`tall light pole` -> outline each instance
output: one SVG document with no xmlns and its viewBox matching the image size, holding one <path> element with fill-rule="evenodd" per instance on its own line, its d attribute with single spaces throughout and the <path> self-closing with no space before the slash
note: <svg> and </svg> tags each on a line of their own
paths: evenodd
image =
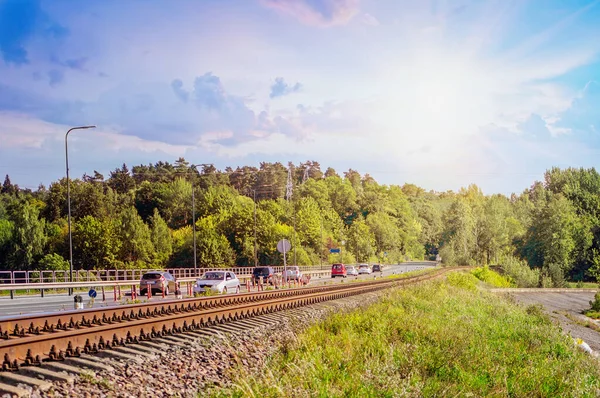
<svg viewBox="0 0 600 398">
<path fill-rule="evenodd" d="M 71 217 L 70 194 L 69 162 L 68 161 L 68 136 L 70 132 L 74 130 L 95 128 L 96 126 L 91 125 L 87 126 L 81 126 L 70 128 L 67 132 L 65 136 L 65 149 L 66 167 L 67 189 L 68 215 L 68 224 L 69 246 L 69 260 L 70 266 L 69 281 L 73 283 L 73 259 L 72 240 Z M 69 288 L 69 295 L 73 294 L 72 288 Z"/>
<path fill-rule="evenodd" d="M 198 276 L 197 269 L 197 253 L 196 242 L 195 211 L 195 188 L 192 180 L 192 211 L 193 241 L 194 275 L 194 277 Z M 195 164 L 191 166 L 196 168 L 199 166 L 215 166 L 212 164 Z"/>
</svg>

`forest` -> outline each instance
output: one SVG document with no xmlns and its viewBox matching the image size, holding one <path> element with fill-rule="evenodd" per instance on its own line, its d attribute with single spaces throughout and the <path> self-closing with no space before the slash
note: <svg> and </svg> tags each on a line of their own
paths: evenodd
<svg viewBox="0 0 600 398">
<path fill-rule="evenodd" d="M 182 157 L 172 163 L 168 162 L 117 168 L 106 178 L 98 172 L 70 180 L 73 269 L 104 269 L 193 267 L 194 227 L 198 267 L 280 265 L 284 259 L 276 249 L 277 242 L 285 237 L 293 244 L 287 264 L 316 265 L 341 261 L 346 263 L 367 262 L 395 263 L 411 259 L 434 259 L 439 255 L 445 265 L 500 265 L 520 286 L 562 286 L 568 281 L 595 280 L 600 272 L 600 176 L 595 169 L 555 168 L 546 171 L 542 181 L 536 181 L 521 193 L 507 196 L 501 194 L 485 195 L 476 184 L 448 192 L 427 191 L 413 184 L 383 185 L 370 176 L 351 169 L 341 174 L 328 167 L 324 172 L 316 160 L 298 164 L 262 163 L 257 167 L 248 166 L 218 170 L 212 165 L 192 165 Z M 19 188 L 7 174 L 0 190 L 0 270 L 69 269 L 67 178 L 33 190 Z M 341 248 L 341 253 L 330 253 L 331 248 Z"/>
</svg>

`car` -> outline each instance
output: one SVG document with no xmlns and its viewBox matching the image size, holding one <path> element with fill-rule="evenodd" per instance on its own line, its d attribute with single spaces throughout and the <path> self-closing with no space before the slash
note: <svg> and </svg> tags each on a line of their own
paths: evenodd
<svg viewBox="0 0 600 398">
<path fill-rule="evenodd" d="M 333 278 L 337 276 L 339 276 L 345 278 L 347 277 L 347 269 L 345 265 L 341 263 L 337 263 L 332 265 L 331 273 L 331 277 Z"/>
<path fill-rule="evenodd" d="M 347 269 L 347 275 L 358 276 L 359 274 L 357 268 L 353 266 L 348 266 Z"/>
<path fill-rule="evenodd" d="M 373 264 L 372 267 L 372 271 L 375 272 L 382 272 L 383 268 L 380 264 Z"/>
<path fill-rule="evenodd" d="M 300 280 L 302 277 L 302 272 L 301 272 L 299 267 L 297 266 L 287 266 L 285 271 L 282 272 L 282 276 L 283 280 L 287 280 L 289 279 L 296 280 Z"/>
<path fill-rule="evenodd" d="M 262 266 L 253 268 L 252 277 L 252 283 L 254 284 L 258 283 L 262 280 L 263 283 L 268 283 L 272 285 L 273 283 L 273 277 L 275 272 L 273 267 L 265 266 Z"/>
<path fill-rule="evenodd" d="M 368 264 L 360 264 L 358 269 L 358 273 L 361 274 L 370 274 L 373 272 Z"/>
<path fill-rule="evenodd" d="M 166 271 L 150 271 L 142 275 L 140 282 L 140 295 L 146 295 L 148 292 L 148 288 L 150 288 L 152 294 L 158 293 L 162 293 L 163 288 L 163 284 L 164 286 L 165 295 L 168 295 L 170 291 L 176 292 L 177 286 L 177 280 L 173 275 Z"/>
<path fill-rule="evenodd" d="M 202 294 L 209 290 L 219 293 L 240 293 L 240 281 L 234 272 L 228 271 L 210 271 L 205 273 L 202 277 L 197 279 L 193 287 L 193 291 L 194 295 Z"/>
</svg>

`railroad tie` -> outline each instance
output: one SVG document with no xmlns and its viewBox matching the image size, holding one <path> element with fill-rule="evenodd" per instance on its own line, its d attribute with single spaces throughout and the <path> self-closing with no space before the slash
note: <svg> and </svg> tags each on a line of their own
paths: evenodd
<svg viewBox="0 0 600 398">
<path fill-rule="evenodd" d="M 143 361 L 144 360 L 137 355 L 138 354 L 134 355 L 114 350 L 115 349 L 111 349 L 109 350 L 105 350 L 99 351 L 96 355 L 106 358 L 116 358 L 133 361 L 137 363 L 142 363 Z"/>
<path fill-rule="evenodd" d="M 63 362 L 59 361 L 52 361 L 44 363 L 43 367 L 52 369 L 58 371 L 65 372 L 69 374 L 74 374 L 78 375 L 90 371 L 87 371 L 80 367 L 69 365 Z"/>
<path fill-rule="evenodd" d="M 83 355 L 80 357 L 72 357 L 68 358 L 65 362 L 75 364 L 73 365 L 97 370 L 110 372 L 115 371 L 113 367 L 102 362 L 91 356 L 81 354 Z"/>
<path fill-rule="evenodd" d="M 52 383 L 49 381 L 31 377 L 27 376 L 17 373 L 6 372 L 2 372 L 0 375 L 0 379 L 8 384 L 23 384 L 38 388 L 39 390 L 43 392 L 48 390 L 52 387 Z"/>
<path fill-rule="evenodd" d="M 134 355 L 139 355 L 147 358 L 151 358 L 156 356 L 156 351 L 152 352 L 147 351 L 143 349 L 139 349 L 139 348 L 136 344 L 135 346 L 123 347 L 115 347 L 111 349 L 111 351 L 115 351 L 127 354 Z"/>
<path fill-rule="evenodd" d="M 71 383 L 75 380 L 73 376 L 63 372 L 59 372 L 43 367 L 38 367 L 29 366 L 25 367 L 21 367 L 21 371 L 30 375 L 34 377 L 54 380 L 64 382 Z"/>
<path fill-rule="evenodd" d="M 24 397 L 28 397 L 31 395 L 29 391 L 25 389 L 21 388 L 8 384 L 0 382 L 0 396 L 4 396 L 4 395 L 8 394 L 12 397 L 16 397 L 19 398 Z"/>
</svg>

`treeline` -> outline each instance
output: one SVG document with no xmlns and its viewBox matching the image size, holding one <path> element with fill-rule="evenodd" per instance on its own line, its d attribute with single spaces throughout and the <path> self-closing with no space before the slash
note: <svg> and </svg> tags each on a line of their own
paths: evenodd
<svg viewBox="0 0 600 398">
<path fill-rule="evenodd" d="M 600 177 L 594 169 L 553 169 L 546 172 L 543 182 L 537 182 L 520 194 L 484 196 L 475 184 L 455 192 L 428 192 L 414 185 L 380 185 L 370 176 L 351 169 L 339 175 L 332 167 L 322 172 L 319 162 L 309 161 L 299 164 L 263 163 L 257 168 L 248 166 L 218 170 L 211 165 L 193 166 L 181 157 L 173 164 L 167 162 L 114 169 L 107 178 L 97 172 L 70 181 L 74 269 L 193 267 L 193 225 L 195 219 L 197 262 L 199 267 L 208 266 L 255 265 L 255 260 L 262 265 L 283 263 L 276 249 L 276 242 L 285 237 L 294 244 L 287 260 L 300 265 L 327 263 L 340 260 L 340 254 L 330 254 L 330 249 L 342 247 L 343 262 L 392 262 L 441 256 L 445 264 L 502 264 L 521 285 L 562 285 L 567 278 L 579 280 L 597 276 L 599 268 L 600 230 Z M 69 248 L 67 214 L 67 180 L 63 179 L 34 191 L 18 188 L 7 175 L 0 191 L 0 269 L 68 269 Z M 291 196 L 288 187 L 288 170 L 292 181 Z"/>
</svg>

